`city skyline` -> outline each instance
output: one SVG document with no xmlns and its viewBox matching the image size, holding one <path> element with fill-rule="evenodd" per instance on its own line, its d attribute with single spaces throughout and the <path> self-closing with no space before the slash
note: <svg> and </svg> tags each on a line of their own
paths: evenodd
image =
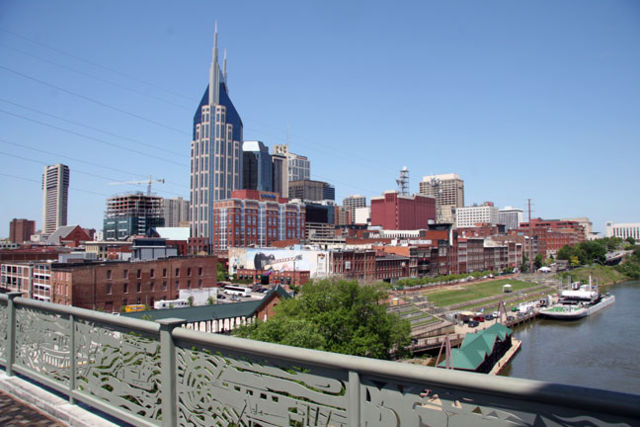
<svg viewBox="0 0 640 427">
<path fill-rule="evenodd" d="M 160 196 L 189 198 L 189 150 L 194 111 L 208 77 L 214 21 L 218 20 L 221 49 L 227 49 L 231 97 L 244 124 L 244 140 L 262 140 L 269 148 L 286 143 L 292 152 L 306 155 L 313 164 L 310 178 L 335 185 L 337 201 L 356 193 L 370 198 L 394 187 L 398 172 L 405 164 L 410 172 L 410 193 L 416 193 L 422 176 L 452 172 L 464 179 L 466 205 L 492 200 L 500 208 L 510 205 L 525 210 L 527 198 L 534 201 L 534 218 L 590 217 L 596 231 L 604 232 L 604 221 L 635 222 L 640 202 L 629 196 L 640 175 L 632 160 L 639 155 L 640 55 L 634 45 L 640 34 L 640 6 L 633 3 L 602 4 L 594 2 L 515 4 L 506 2 L 441 4 L 412 4 L 407 8 L 378 4 L 359 5 L 281 3 L 243 7 L 194 2 L 191 8 L 163 3 L 157 9 L 123 2 L 94 5 L 75 2 L 55 5 L 8 1 L 0 18 L 0 73 L 6 86 L 0 101 L 3 195 L 8 202 L 0 215 L 0 237 L 8 237 L 11 218 L 33 219 L 42 230 L 40 177 L 45 164 L 67 163 L 76 177 L 69 187 L 68 223 L 100 228 L 106 199 L 115 194 L 106 183 L 152 176 L 166 178 L 166 185 L 153 187 Z"/>
</svg>

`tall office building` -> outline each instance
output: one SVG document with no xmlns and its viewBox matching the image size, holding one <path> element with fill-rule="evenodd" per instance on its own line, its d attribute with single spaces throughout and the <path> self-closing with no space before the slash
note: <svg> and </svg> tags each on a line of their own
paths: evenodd
<svg viewBox="0 0 640 427">
<path fill-rule="evenodd" d="M 310 162 L 306 156 L 303 156 L 290 152 L 288 145 L 274 145 L 274 153 L 286 156 L 288 161 L 288 167 L 289 181 L 293 181 L 310 180 Z"/>
<path fill-rule="evenodd" d="M 42 179 L 43 199 L 43 220 L 42 231 L 47 234 L 55 232 L 58 227 L 67 225 L 68 190 L 70 177 L 69 167 L 62 164 L 51 165 L 45 167 Z"/>
<path fill-rule="evenodd" d="M 289 181 L 289 199 L 299 199 L 305 201 L 312 201 L 335 200 L 335 188 L 331 185 L 325 182 L 312 180 L 301 180 L 297 181 Z"/>
<path fill-rule="evenodd" d="M 226 65 L 226 54 L 221 69 L 219 63 L 217 42 L 218 41 L 217 27 L 214 34 L 214 43 L 208 85 L 194 115 L 193 138 L 191 145 L 191 233 L 193 237 L 203 237 L 211 240 L 213 236 L 213 228 L 212 213 L 214 202 L 230 198 L 232 191 L 242 188 L 242 153 L 243 125 L 240 117 L 228 95 Z"/>
<path fill-rule="evenodd" d="M 272 159 L 268 149 L 261 141 L 244 141 L 242 146 L 243 148 L 243 188 L 248 189 L 269 192 L 273 192 L 273 170 Z"/>
<path fill-rule="evenodd" d="M 288 161 L 285 155 L 281 154 L 273 154 L 271 155 L 273 166 L 272 164 L 273 180 L 273 191 L 279 194 L 279 196 L 284 198 L 288 198 L 289 194 L 288 175 Z"/>
<path fill-rule="evenodd" d="M 163 199 L 162 204 L 165 227 L 179 227 L 181 223 L 189 222 L 190 216 L 190 204 L 189 200 L 185 200 L 181 197 L 168 199 Z"/>
<path fill-rule="evenodd" d="M 441 174 L 425 176 L 419 184 L 419 193 L 422 194 L 432 196 L 436 199 L 436 214 L 438 223 L 455 223 L 455 213 L 456 209 L 464 206 L 464 182 L 456 173 L 450 173 L 446 174 Z"/>
<path fill-rule="evenodd" d="M 343 206 L 349 213 L 350 218 L 349 219 L 350 223 L 355 223 L 355 212 L 357 208 L 362 208 L 366 207 L 366 197 L 359 195 L 351 195 L 344 199 L 343 200 Z"/>
<path fill-rule="evenodd" d="M 499 223 L 498 217 L 499 209 L 491 202 L 486 202 L 479 206 L 471 206 L 458 208 L 456 212 L 456 227 L 461 228 L 475 227 L 479 224 L 484 224 L 495 225 Z"/>
</svg>

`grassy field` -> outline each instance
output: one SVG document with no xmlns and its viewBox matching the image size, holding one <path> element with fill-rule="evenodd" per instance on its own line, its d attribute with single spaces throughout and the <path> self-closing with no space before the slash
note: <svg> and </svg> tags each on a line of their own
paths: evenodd
<svg viewBox="0 0 640 427">
<path fill-rule="evenodd" d="M 497 296 L 503 294 L 502 286 L 508 283 L 512 285 L 513 292 L 538 286 L 537 284 L 515 280 L 507 279 L 501 279 L 480 283 L 466 285 L 457 289 L 450 289 L 424 293 L 423 295 L 427 297 L 430 302 L 439 307 L 447 306 L 486 297 Z M 504 294 L 506 298 L 510 294 Z"/>
<path fill-rule="evenodd" d="M 594 265 L 578 268 L 559 274 L 558 277 L 564 279 L 562 280 L 565 284 L 567 281 L 567 277 L 570 276 L 572 281 L 580 281 L 584 283 L 588 283 L 589 277 L 591 274 L 593 283 L 598 283 L 601 285 L 610 285 L 627 279 L 624 275 L 613 268 L 603 266 L 595 263 Z"/>
</svg>

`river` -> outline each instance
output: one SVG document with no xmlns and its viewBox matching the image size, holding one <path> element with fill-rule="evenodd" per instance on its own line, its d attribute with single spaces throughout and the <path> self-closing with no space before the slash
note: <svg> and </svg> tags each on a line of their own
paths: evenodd
<svg viewBox="0 0 640 427">
<path fill-rule="evenodd" d="M 588 317 L 575 321 L 536 320 L 516 328 L 513 336 L 522 341 L 522 347 L 501 375 L 547 381 L 640 394 L 640 282 L 627 282 L 609 287 L 609 292 L 615 295 L 616 300 L 614 305 Z"/>
</svg>

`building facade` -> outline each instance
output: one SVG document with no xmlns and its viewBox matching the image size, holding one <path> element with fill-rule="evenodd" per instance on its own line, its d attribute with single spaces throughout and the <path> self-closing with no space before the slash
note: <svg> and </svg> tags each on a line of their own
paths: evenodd
<svg viewBox="0 0 640 427">
<path fill-rule="evenodd" d="M 48 234 L 54 232 L 58 227 L 67 225 L 68 190 L 70 179 L 70 172 L 68 166 L 60 164 L 49 166 L 45 166 L 42 178 L 43 200 L 43 222 L 42 229 L 43 233 Z"/>
<path fill-rule="evenodd" d="M 213 236 L 213 221 L 212 214 L 214 202 L 231 198 L 232 191 L 242 188 L 242 155 L 243 123 L 228 94 L 226 67 L 226 56 L 221 70 L 219 63 L 217 42 L 218 36 L 216 28 L 209 77 L 209 83 L 197 108 L 193 122 L 193 138 L 191 144 L 191 179 L 190 188 L 191 210 L 191 236 L 196 237 L 205 237 L 211 240 Z"/>
<path fill-rule="evenodd" d="M 232 193 L 232 198 L 220 201 L 215 204 L 212 217 L 214 225 L 213 246 L 213 251 L 221 251 L 226 250 L 230 247 L 243 247 L 256 246 L 265 247 L 278 240 L 299 239 L 304 238 L 305 222 L 305 206 L 300 204 L 288 203 L 285 199 L 279 198 L 277 194 L 252 190 L 237 190 Z"/>
<path fill-rule="evenodd" d="M 281 154 L 272 154 L 271 159 L 272 159 L 273 183 L 273 191 L 283 198 L 288 198 L 288 194 L 289 189 L 288 182 L 289 182 L 288 161 L 285 155 Z"/>
<path fill-rule="evenodd" d="M 22 292 L 23 296 L 41 301 L 51 302 L 51 262 L 23 262 L 21 263 L 3 263 L 0 267 L 0 289 L 4 292 Z"/>
<path fill-rule="evenodd" d="M 436 201 L 437 219 L 437 223 L 455 223 L 455 217 L 456 209 L 464 206 L 464 182 L 456 173 L 449 173 L 447 174 L 441 174 L 425 176 L 419 184 L 419 193 L 434 197 Z"/>
<path fill-rule="evenodd" d="M 290 152 L 288 145 L 284 144 L 274 146 L 274 153 L 283 155 L 287 158 L 288 164 L 288 180 L 291 181 L 310 180 L 310 162 L 307 157 Z"/>
<path fill-rule="evenodd" d="M 427 229 L 430 223 L 436 220 L 436 214 L 435 199 L 431 196 L 419 194 L 412 196 L 401 195 L 396 191 L 386 191 L 382 197 L 371 197 L 371 225 L 376 226 L 380 226 L 385 230 L 410 230 Z"/>
<path fill-rule="evenodd" d="M 304 201 L 314 201 L 319 202 L 325 200 L 335 200 L 335 188 L 331 185 L 325 182 L 306 179 L 305 180 L 289 181 L 289 199 L 298 199 Z"/>
<path fill-rule="evenodd" d="M 624 239 L 630 237 L 637 240 L 640 240 L 640 223 L 614 223 L 610 221 L 605 223 L 605 237 L 618 237 Z"/>
<path fill-rule="evenodd" d="M 14 218 L 10 223 L 10 242 L 15 243 L 21 243 L 29 241 L 31 237 L 35 232 L 35 221 L 26 219 L 22 219 Z"/>
<path fill-rule="evenodd" d="M 162 197 L 146 195 L 140 192 L 135 194 L 119 195 L 107 199 L 107 207 L 104 222 L 104 240 L 126 240 L 130 237 L 136 235 L 144 235 L 151 227 L 163 227 L 164 223 L 162 203 Z"/>
<path fill-rule="evenodd" d="M 499 212 L 498 208 L 494 206 L 492 202 L 486 202 L 480 206 L 471 206 L 458 208 L 456 212 L 456 226 L 459 228 L 474 227 L 480 224 L 484 224 L 495 225 L 499 223 L 499 220 L 498 216 Z"/>
<path fill-rule="evenodd" d="M 52 264 L 51 283 L 52 287 L 51 302 L 107 312 L 120 312 L 124 306 L 132 304 L 143 304 L 153 307 L 155 301 L 177 299 L 181 289 L 197 289 L 216 286 L 217 280 L 217 257 L 172 258 L 141 262 L 108 262 L 81 264 L 76 263 Z"/>
<path fill-rule="evenodd" d="M 164 223 L 164 227 L 180 227 L 182 223 L 183 225 L 190 222 L 190 204 L 189 200 L 185 200 L 181 197 L 168 199 L 163 199 L 162 204 Z"/>
<path fill-rule="evenodd" d="M 273 192 L 273 182 L 274 178 L 273 171 L 273 162 L 268 149 L 261 141 L 244 141 L 242 146 L 243 152 L 243 188 L 248 189 L 269 192 Z"/>
<path fill-rule="evenodd" d="M 519 228 L 519 224 L 523 221 L 523 210 L 519 209 L 508 206 L 503 209 L 500 209 L 498 213 L 498 224 L 504 224 L 506 231 L 515 229 Z"/>
</svg>

